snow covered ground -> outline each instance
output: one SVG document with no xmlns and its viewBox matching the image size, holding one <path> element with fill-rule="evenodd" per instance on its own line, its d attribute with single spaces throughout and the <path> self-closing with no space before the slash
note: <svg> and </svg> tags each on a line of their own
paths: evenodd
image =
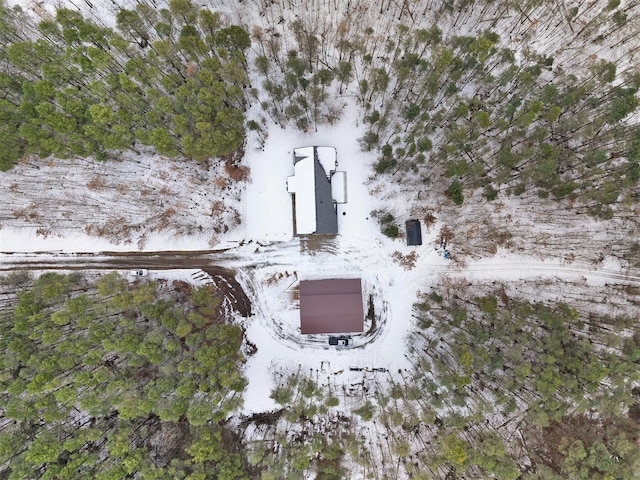
<svg viewBox="0 0 640 480">
<path fill-rule="evenodd" d="M 377 223 L 370 216 L 370 211 L 376 208 L 375 201 L 370 197 L 367 186 L 370 165 L 374 158 L 373 154 L 366 154 L 361 151 L 358 140 L 364 133 L 364 129 L 357 123 L 358 113 L 354 107 L 354 112 L 348 112 L 343 115 L 343 120 L 332 126 L 320 126 L 317 132 L 306 133 L 290 128 L 283 129 L 273 124 L 269 129 L 263 146 L 256 138 L 251 139 L 245 155 L 245 160 L 251 169 L 251 180 L 245 195 L 246 237 L 254 239 L 288 241 L 293 235 L 293 217 L 291 197 L 286 188 L 287 177 L 293 174 L 293 149 L 305 146 L 334 146 L 337 150 L 338 170 L 347 172 L 347 203 L 338 205 L 338 216 L 339 230 L 342 236 L 369 239 L 377 235 Z"/>
<path fill-rule="evenodd" d="M 228 180 L 224 164 L 204 165 L 184 160 L 171 160 L 145 150 L 140 153 L 122 152 L 115 160 L 100 162 L 93 159 L 27 159 L 1 175 L 0 190 L 5 200 L 0 207 L 0 252 L 64 251 L 69 252 L 94 252 L 120 250 L 147 250 L 206 249 L 218 244 L 228 231 L 240 222 L 242 184 Z"/>
<path fill-rule="evenodd" d="M 308 134 L 272 126 L 263 145 L 257 138 L 249 139 L 244 160 L 251 171 L 245 192 L 234 190 L 224 199 L 240 211 L 240 222 L 228 232 L 219 235 L 215 247 L 235 246 L 236 254 L 244 259 L 229 262 L 238 267 L 239 279 L 253 302 L 255 315 L 245 322 L 248 339 L 258 347 L 257 354 L 248 359 L 246 373 L 249 379 L 245 410 L 255 412 L 271 408 L 274 402 L 268 397 L 273 387 L 272 373 L 298 368 L 319 369 L 322 361 L 329 361 L 331 372 L 344 371 L 343 378 L 347 381 L 349 367 L 382 367 L 392 370 L 408 368 L 409 364 L 402 354 L 407 333 L 411 330 L 411 310 L 417 291 L 425 285 L 424 267 L 448 264 L 434 250 L 436 231 L 424 232 L 424 246 L 405 247 L 403 239 L 392 241 L 381 234 L 377 221 L 369 212 L 384 205 L 369 194 L 368 177 L 373 156 L 360 152 L 358 138 L 364 134 L 357 121 L 357 112 L 351 112 L 339 123 Z M 3 175 L 2 188 L 16 197 L 11 209 L 34 199 L 24 194 L 30 184 L 40 183 L 50 202 L 38 203 L 38 216 L 32 223 L 27 216 L 21 225 L 7 213 L 0 231 L 0 252 L 49 252 L 54 259 L 57 252 L 92 252 L 130 250 L 144 251 L 206 249 L 211 247 L 211 232 L 175 232 L 175 225 L 166 232 L 147 231 L 144 243 L 136 241 L 135 229 L 129 241 L 115 242 L 111 239 L 90 237 L 82 228 L 84 222 L 95 221 L 96 210 L 107 217 L 118 204 L 139 223 L 164 201 L 182 205 L 181 224 L 205 222 L 210 213 L 204 203 L 214 201 L 206 196 L 221 194 L 214 183 L 217 176 L 215 168 L 208 170 L 151 156 L 122 160 L 115 173 L 111 165 L 86 160 L 80 172 L 73 176 L 70 162 L 57 161 L 39 162 L 39 170 L 23 164 Z M 292 148 L 306 145 L 325 145 L 337 147 L 339 169 L 347 172 L 347 204 L 337 206 L 340 236 L 317 247 L 305 248 L 305 242 L 292 237 L 292 201 L 286 190 L 286 178 L 293 173 Z M 338 350 L 329 347 L 326 336 L 302 336 L 299 332 L 299 320 L 295 290 L 300 279 L 361 277 L 364 285 L 364 308 L 367 312 L 369 295 L 373 299 L 377 323 L 375 332 L 355 338 L 354 348 Z M 67 228 L 55 230 L 53 214 L 64 220 L 64 212 L 56 213 L 55 202 L 64 203 L 63 194 L 77 199 Z M 167 189 L 175 184 L 173 190 L 142 205 L 133 206 L 141 188 Z M 415 267 L 408 270 L 390 256 L 394 251 L 417 254 Z M 151 270 L 150 278 L 168 277 L 194 281 L 192 271 L 177 273 Z M 94 218 L 78 216 L 83 202 L 95 205 Z M 62 182 L 73 182 L 74 189 L 54 188 Z M 128 179 L 130 189 L 118 188 L 123 176 Z M 86 185 L 98 176 L 101 180 L 93 189 Z M 270 249 L 260 248 L 258 242 L 269 242 Z M 38 231 L 44 225 L 49 232 L 46 236 Z M 193 177 L 202 177 L 200 182 L 191 181 Z"/>
<path fill-rule="evenodd" d="M 256 354 L 249 359 L 246 372 L 250 382 L 245 397 L 245 412 L 260 412 L 276 407 L 269 395 L 274 386 L 273 374 L 301 369 L 307 371 L 320 369 L 322 362 L 328 362 L 330 372 L 341 372 L 339 381 L 350 382 L 349 367 L 400 369 L 409 367 L 407 360 L 400 352 L 404 351 L 405 337 L 411 329 L 412 318 L 411 309 L 418 290 L 423 287 L 420 270 L 427 265 L 445 265 L 447 261 L 439 257 L 432 246 L 435 241 L 435 232 L 424 232 L 425 240 L 422 247 L 406 247 L 402 239 L 393 241 L 383 236 L 375 219 L 369 213 L 382 205 L 369 193 L 368 178 L 373 157 L 360 151 L 358 139 L 365 132 L 357 123 L 357 113 L 353 112 L 336 125 L 320 127 L 317 132 L 306 134 L 274 126 L 269 129 L 264 147 L 247 150 L 246 159 L 251 169 L 251 183 L 247 186 L 245 220 L 248 237 L 253 239 L 276 240 L 299 243 L 291 238 L 293 228 L 291 199 L 286 190 L 286 177 L 293 173 L 292 149 L 297 147 L 315 145 L 335 146 L 337 150 L 339 170 L 347 171 L 347 203 L 338 207 L 339 236 L 318 248 L 288 248 L 288 255 L 273 259 L 266 254 L 254 268 L 241 270 L 239 279 L 253 302 L 255 315 L 247 324 L 247 338 L 259 348 Z M 300 335 L 296 289 L 300 280 L 326 278 L 355 278 L 363 278 L 364 311 L 367 311 L 369 294 L 373 298 L 377 322 L 376 331 L 369 335 L 354 336 L 353 348 L 337 349 L 328 345 L 326 335 Z M 390 257 L 395 249 L 405 254 L 416 252 L 418 260 L 413 270 L 407 270 Z"/>
</svg>

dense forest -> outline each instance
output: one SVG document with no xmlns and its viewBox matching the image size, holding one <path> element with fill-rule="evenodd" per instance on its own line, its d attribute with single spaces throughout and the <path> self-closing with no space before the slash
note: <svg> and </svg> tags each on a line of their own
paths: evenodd
<svg viewBox="0 0 640 480">
<path fill-rule="evenodd" d="M 599 312 L 597 306 L 589 304 L 589 290 L 571 284 L 572 295 L 563 297 L 567 301 L 533 301 L 523 299 L 517 285 L 492 287 L 448 280 L 416 306 L 422 333 L 414 341 L 416 373 L 412 380 L 421 391 L 429 393 L 431 407 L 446 407 L 463 414 L 445 426 L 460 445 L 460 456 L 448 464 L 468 474 L 479 468 L 499 478 L 534 478 L 538 479 L 585 478 L 636 478 L 640 464 L 640 449 L 637 444 L 639 393 L 634 387 L 639 382 L 637 309 L 625 297 L 625 288 L 608 287 L 607 295 L 621 297 L 620 303 L 628 303 L 627 313 L 611 314 L 611 307 Z M 506 441 L 517 434 L 520 453 L 527 463 L 496 458 L 509 450 L 494 438 L 496 433 Z M 554 286 L 548 281 L 549 289 L 568 288 L 567 284 Z M 486 295 L 476 296 L 484 290 Z"/>
<path fill-rule="evenodd" d="M 59 479 L 93 478 L 97 479 L 140 478 L 224 478 L 229 479 L 246 477 L 248 465 L 234 433 L 226 424 L 229 414 L 242 404 L 241 394 L 246 382 L 241 373 L 243 331 L 231 322 L 215 286 L 195 288 L 181 282 L 129 283 L 116 272 L 93 280 L 74 274 L 46 273 L 34 280 L 18 272 L 1 278 L 0 393 L 2 408 L 0 418 L 0 477 L 10 479 L 40 478 Z"/>
<path fill-rule="evenodd" d="M 74 10 L 58 9 L 55 17 L 35 24 L 19 9 L 11 10 L 0 3 L 1 124 L 0 133 L 4 147 L 0 157 L 0 168 L 7 170 L 17 160 L 29 154 L 105 158 L 118 150 L 135 149 L 137 144 L 154 146 L 159 153 L 170 156 L 178 155 L 200 160 L 231 155 L 240 150 L 244 142 L 244 89 L 248 83 L 244 53 L 250 43 L 248 33 L 240 26 L 223 24 L 218 14 L 198 7 L 187 0 L 172 0 L 167 9 L 159 10 L 141 3 L 136 10 L 120 10 L 117 16 L 117 30 L 98 25 Z"/>
<path fill-rule="evenodd" d="M 262 106 L 278 124 L 293 124 L 306 131 L 322 123 L 335 121 L 348 103 L 356 102 L 367 131 L 361 139 L 362 150 L 379 152 L 374 173 L 395 183 L 432 188 L 458 205 L 464 203 L 465 191 L 481 190 L 486 201 L 494 201 L 499 195 L 518 196 L 531 192 L 544 198 L 580 200 L 595 217 L 612 218 L 611 205 L 619 202 L 623 193 L 640 179 L 640 131 L 635 121 L 628 121 L 637 108 L 640 84 L 630 46 L 615 60 L 613 47 L 619 48 L 618 36 L 631 30 L 636 7 L 622 8 L 617 0 L 602 4 L 600 13 L 585 24 L 584 16 L 593 13 L 576 7 L 560 21 L 539 29 L 545 38 L 551 28 L 555 45 L 541 50 L 521 44 L 536 34 L 517 30 L 537 28 L 539 17 L 554 23 L 552 2 L 531 2 L 524 6 L 465 1 L 461 2 L 380 2 L 379 18 L 362 2 L 339 2 L 330 16 L 301 15 L 292 21 L 253 29 L 256 70 L 265 77 Z M 585 63 L 568 63 L 561 48 L 563 28 L 568 32 L 566 42 L 583 46 L 574 56 Z M 269 3 L 273 21 L 288 2 L 257 2 L 253 4 Z M 316 11 L 333 7 L 332 2 L 313 2 Z M 595 44 L 599 52 L 604 43 L 604 54 L 588 54 Z M 579 35 L 574 25 L 584 25 Z"/>
<path fill-rule="evenodd" d="M 193 287 L 178 281 L 127 282 L 115 272 L 95 278 L 47 273 L 35 279 L 18 273 L 2 277 L 0 359 L 2 409 L 0 440 L 0 472 L 4 478 L 133 478 L 303 479 L 313 471 L 317 478 L 334 480 L 360 475 L 376 478 L 482 478 L 543 480 L 572 478 L 599 479 L 635 479 L 640 469 L 640 394 L 638 390 L 640 347 L 635 290 L 622 286 L 605 286 L 606 301 L 591 306 L 592 290 L 579 283 L 571 284 L 572 294 L 557 302 L 550 299 L 567 288 L 566 282 L 514 283 L 507 285 L 481 285 L 445 277 L 415 305 L 416 329 L 408 335 L 412 368 L 396 372 L 364 371 L 360 382 L 344 385 L 330 372 L 294 370 L 279 377 L 271 396 L 282 408 L 248 416 L 237 415 L 246 382 L 241 373 L 244 351 L 251 352 L 215 286 Z M 545 286 L 548 293 L 537 301 L 528 301 L 529 291 Z M 628 313 L 608 314 L 610 300 Z"/>
<path fill-rule="evenodd" d="M 284 127 L 311 131 L 349 115 L 362 128 L 361 149 L 376 156 L 366 185 L 383 207 L 371 212 L 385 235 L 396 238 L 403 233 L 399 219 L 409 215 L 422 219 L 426 225 L 444 223 L 456 247 L 455 261 L 494 255 L 499 249 L 542 257 L 562 255 L 566 260 L 597 264 L 608 252 L 624 265 L 638 265 L 640 249 L 637 239 L 639 160 L 637 46 L 640 6 L 634 2 L 602 1 L 587 5 L 582 2 L 493 2 L 489 1 L 413 2 L 381 1 L 374 9 L 365 1 L 338 2 L 319 0 L 304 3 L 293 0 L 249 0 L 262 15 L 252 18 L 251 34 L 254 87 L 250 92 L 260 103 L 264 112 L 251 126 L 260 130 L 270 120 Z M 408 200 L 400 206 L 394 201 L 400 194 Z"/>
<path fill-rule="evenodd" d="M 583 54 L 585 64 L 559 65 L 553 55 L 507 41 L 517 27 L 514 17 L 527 21 L 534 12 L 549 16 L 548 8 L 533 4 L 517 14 L 505 7 L 482 2 L 446 2 L 438 6 L 381 5 L 378 26 L 361 2 L 338 2 L 328 17 L 305 14 L 287 18 L 295 2 L 251 2 L 256 9 L 266 9 L 260 20 L 264 25 L 232 25 L 218 13 L 185 0 L 173 0 L 163 9 L 141 1 L 134 10 L 118 9 L 116 30 L 99 25 L 73 10 L 58 9 L 55 17 L 35 24 L 20 10 L 1 6 L 2 36 L 2 169 L 28 154 L 106 158 L 112 152 L 149 144 L 162 154 L 203 160 L 242 152 L 246 129 L 262 131 L 267 117 L 282 126 L 291 125 L 306 131 L 338 120 L 347 104 L 356 102 L 367 130 L 361 141 L 363 149 L 380 152 L 374 171 L 393 180 L 438 188 L 455 204 L 463 204 L 466 190 L 480 190 L 489 202 L 501 195 L 521 195 L 531 191 L 543 197 L 580 199 L 592 215 L 610 219 L 623 193 L 640 179 L 640 135 L 636 123 L 629 120 L 638 107 L 639 77 L 628 64 L 633 55 L 630 48 L 617 61 L 625 66 L 622 72 L 608 56 Z M 585 24 L 569 43 L 592 43 L 621 48 L 617 38 L 631 28 L 636 7 L 622 9 L 616 0 L 603 5 L 601 12 L 586 23 L 578 6 L 565 14 L 568 29 Z M 252 98 L 258 99 L 266 118 L 245 120 L 245 111 Z M 509 13 L 511 30 L 504 32 L 499 14 Z M 315 12 L 333 6 L 328 2 L 314 2 Z"/>
</svg>

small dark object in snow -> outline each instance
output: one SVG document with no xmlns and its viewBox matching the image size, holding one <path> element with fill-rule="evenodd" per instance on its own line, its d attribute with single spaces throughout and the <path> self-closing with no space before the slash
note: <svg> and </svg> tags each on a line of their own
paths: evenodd
<svg viewBox="0 0 640 480">
<path fill-rule="evenodd" d="M 130 276 L 142 277 L 148 275 L 148 270 L 146 269 L 138 269 L 134 270 L 130 270 L 129 273 Z"/>
<path fill-rule="evenodd" d="M 330 345 L 341 346 L 349 346 L 353 345 L 353 341 L 351 337 L 343 336 L 335 337 L 330 335 L 329 339 L 329 343 Z"/>
</svg>

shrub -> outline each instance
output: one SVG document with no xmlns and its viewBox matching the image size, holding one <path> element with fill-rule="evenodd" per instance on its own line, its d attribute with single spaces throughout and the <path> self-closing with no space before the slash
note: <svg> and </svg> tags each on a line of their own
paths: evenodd
<svg viewBox="0 0 640 480">
<path fill-rule="evenodd" d="M 577 188 L 577 184 L 571 180 L 567 182 L 563 182 L 555 186 L 551 189 L 551 193 L 558 199 L 566 197 L 570 195 Z"/>
<path fill-rule="evenodd" d="M 353 413 L 360 416 L 363 420 L 367 421 L 372 419 L 375 412 L 375 408 L 373 404 L 368 400 L 365 404 L 357 409 L 353 410 Z"/>
<path fill-rule="evenodd" d="M 495 296 L 486 296 L 477 298 L 478 306 L 482 312 L 487 313 L 491 315 L 497 315 L 498 308 L 497 299 Z"/>
<path fill-rule="evenodd" d="M 380 118 L 381 116 L 379 111 L 375 110 L 371 113 L 371 115 L 365 118 L 365 122 L 366 121 L 372 124 L 377 122 Z"/>
<path fill-rule="evenodd" d="M 497 190 L 490 184 L 489 184 L 485 186 L 484 190 L 484 194 L 485 198 L 489 201 L 492 201 L 496 199 L 498 195 L 498 190 Z"/>
<path fill-rule="evenodd" d="M 273 400 L 282 405 L 289 403 L 292 399 L 293 393 L 291 389 L 286 387 L 278 387 L 273 390 L 270 396 Z"/>
<path fill-rule="evenodd" d="M 379 174 L 385 173 L 395 167 L 397 163 L 394 159 L 390 158 L 381 158 L 376 164 L 375 162 L 374 168 L 375 172 Z"/>
<path fill-rule="evenodd" d="M 455 180 L 451 184 L 446 191 L 447 196 L 457 205 L 461 205 L 464 201 L 463 190 L 462 185 L 459 181 Z"/>
<path fill-rule="evenodd" d="M 374 211 L 371 216 L 377 217 L 381 226 L 381 232 L 386 236 L 390 238 L 394 239 L 398 237 L 400 233 L 398 226 L 392 223 L 396 218 L 390 213 L 384 213 L 384 211 Z"/>
<path fill-rule="evenodd" d="M 327 407 L 335 407 L 339 405 L 339 403 L 340 403 L 338 398 L 334 396 L 329 396 L 331 397 L 328 397 L 325 403 Z"/>
<path fill-rule="evenodd" d="M 403 440 L 399 442 L 394 446 L 394 453 L 399 457 L 404 458 L 410 456 L 411 452 L 411 445 L 405 440 Z"/>
<path fill-rule="evenodd" d="M 519 196 L 526 192 L 526 187 L 523 183 L 519 183 L 519 184 L 515 186 L 514 191 L 513 190 L 514 195 Z"/>
<path fill-rule="evenodd" d="M 386 236 L 390 238 L 395 239 L 399 236 L 399 228 L 395 225 L 387 225 L 382 228 L 382 233 Z"/>
<path fill-rule="evenodd" d="M 388 213 L 381 218 L 380 223 L 384 225 L 389 224 L 394 221 L 394 217 L 392 214 Z"/>
<path fill-rule="evenodd" d="M 368 131 L 360 140 L 361 148 L 365 151 L 371 151 L 378 144 L 379 140 L 379 135 L 374 132 Z"/>
<path fill-rule="evenodd" d="M 238 182 L 247 180 L 249 175 L 250 171 L 249 167 L 245 166 L 236 165 L 230 162 L 225 162 L 225 171 L 233 181 Z"/>
<path fill-rule="evenodd" d="M 429 296 L 429 297 L 437 303 L 441 304 L 443 301 L 443 297 L 436 292 L 437 291 L 432 291 Z"/>
</svg>

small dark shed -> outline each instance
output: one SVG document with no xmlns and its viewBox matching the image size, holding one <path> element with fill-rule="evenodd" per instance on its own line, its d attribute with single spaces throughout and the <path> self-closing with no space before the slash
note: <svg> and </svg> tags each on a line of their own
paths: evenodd
<svg viewBox="0 0 640 480">
<path fill-rule="evenodd" d="M 412 220 L 408 220 L 405 222 L 406 228 L 406 233 L 407 245 L 422 245 L 421 225 L 418 219 L 414 219 Z"/>
</svg>

